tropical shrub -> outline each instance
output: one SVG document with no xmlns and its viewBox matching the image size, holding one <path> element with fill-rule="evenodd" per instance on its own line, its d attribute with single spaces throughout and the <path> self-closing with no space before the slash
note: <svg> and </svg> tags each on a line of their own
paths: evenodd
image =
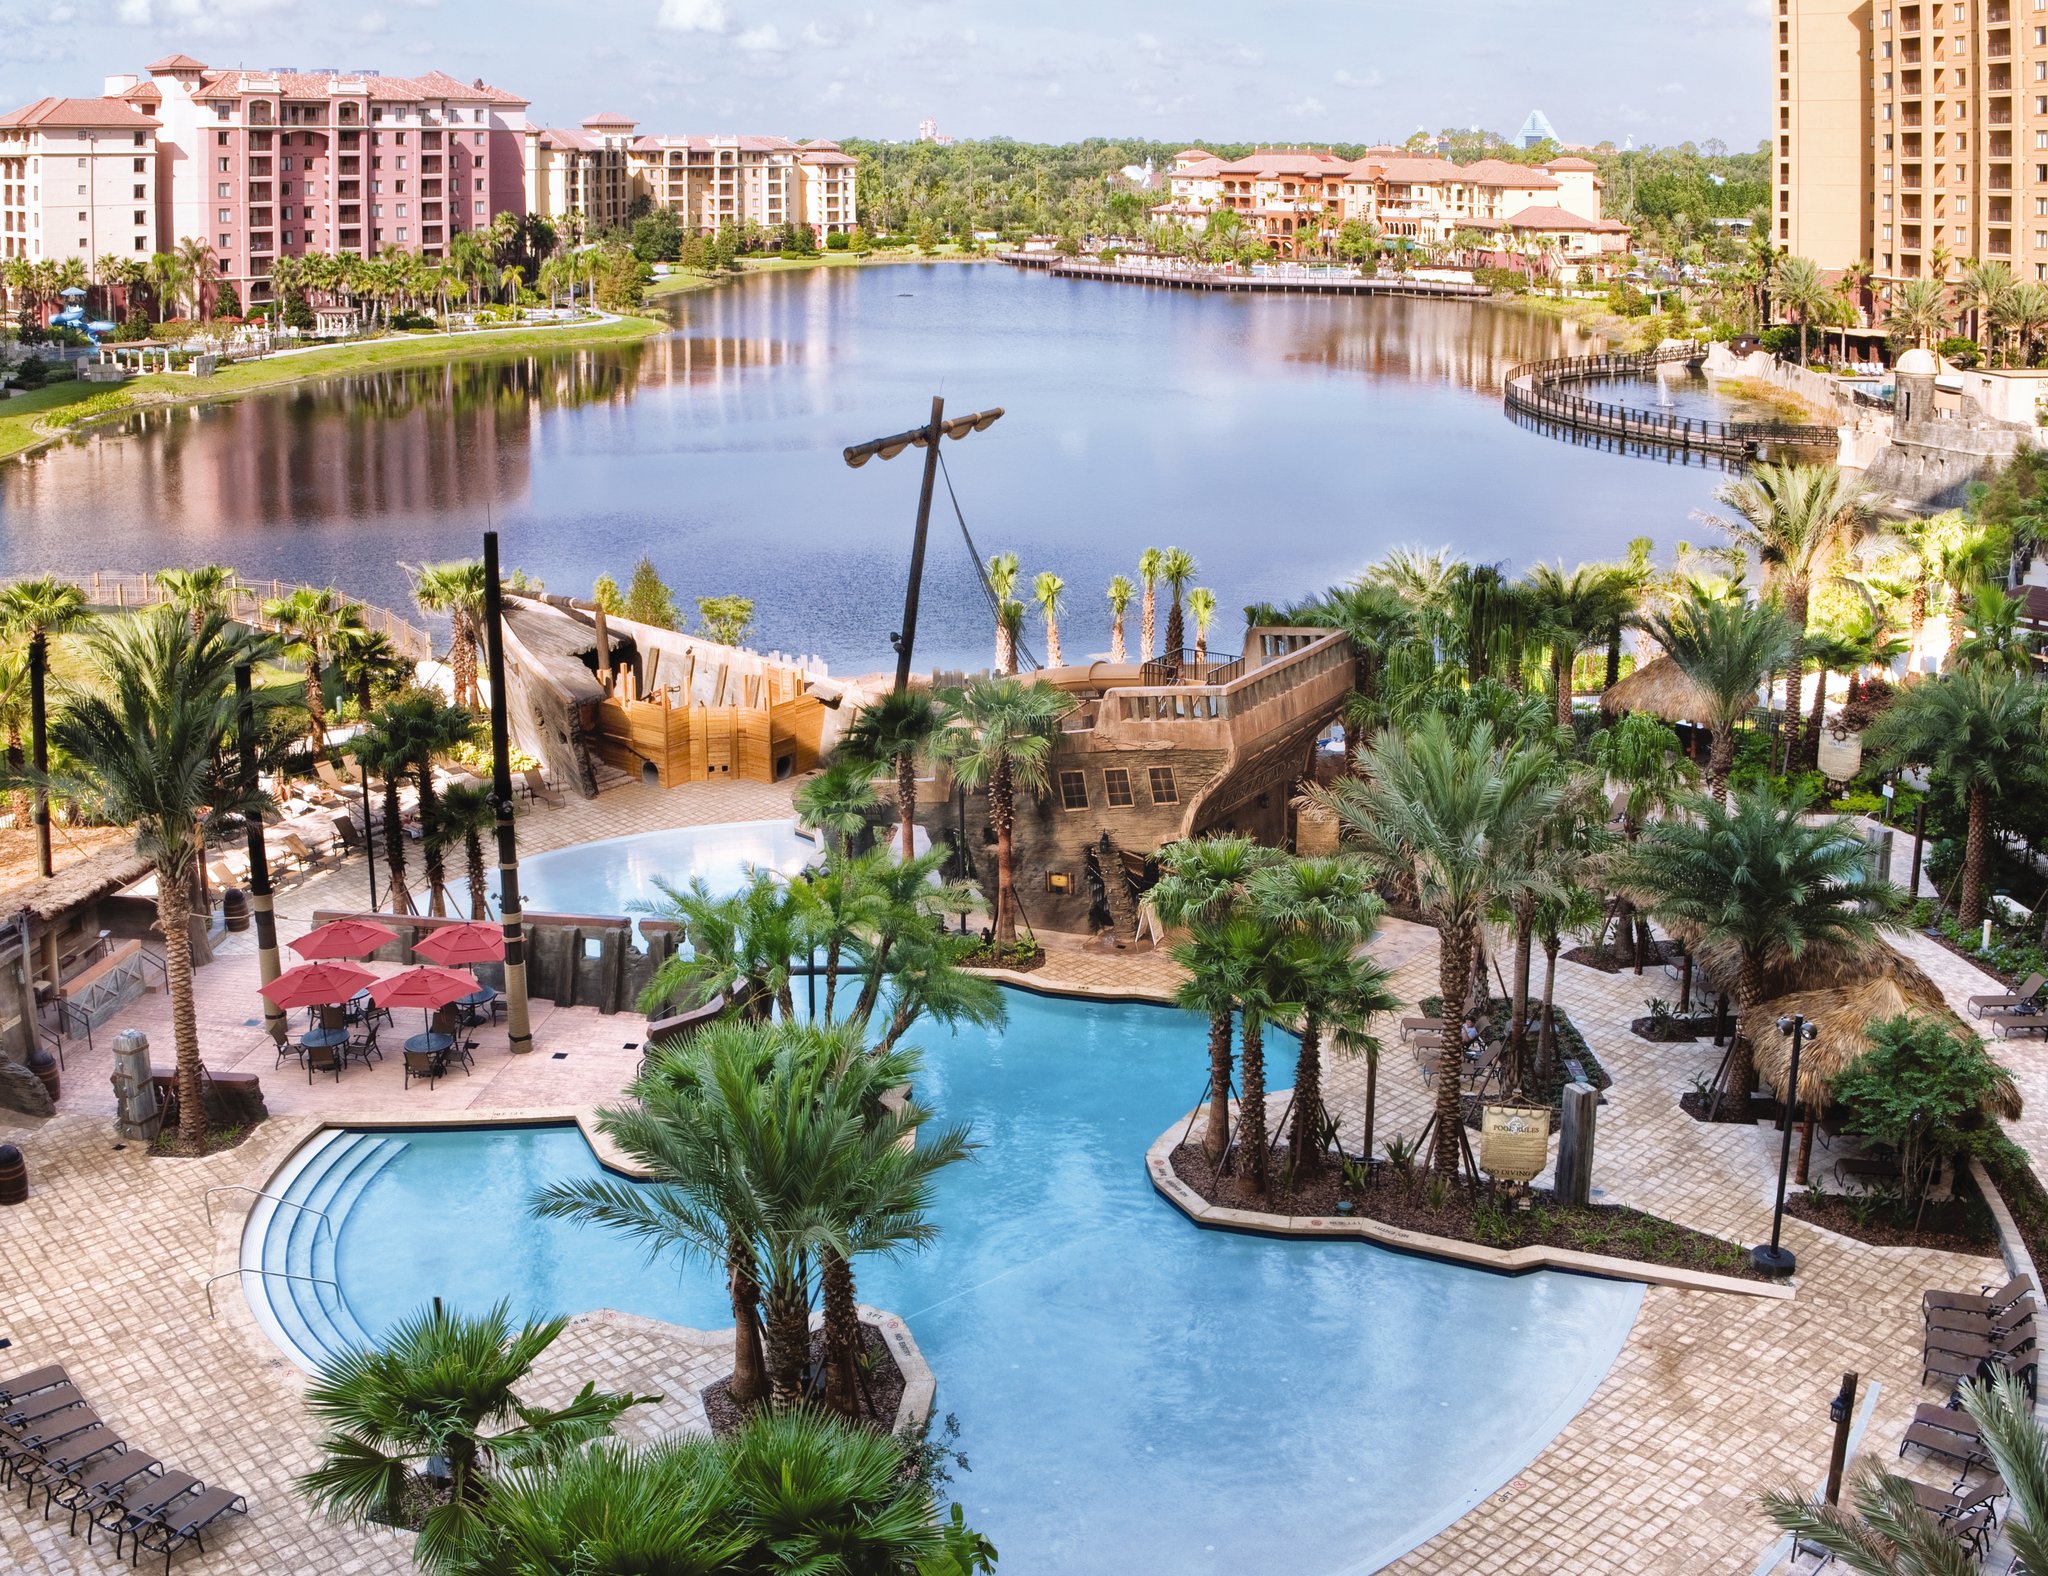
<svg viewBox="0 0 2048 1576">
<path fill-rule="evenodd" d="M 2011 1091 L 2011 1074 L 1988 1054 L 1981 1040 L 1936 1018 L 1902 1014 L 1871 1025 L 1867 1032 L 1870 1048 L 1835 1081 L 1834 1097 L 1850 1111 L 1849 1130 L 1891 1147 L 1899 1157 L 1904 1209 L 1917 1210 L 1945 1160 L 1977 1151 L 1998 1134 L 1997 1126 L 1982 1119 L 1986 1102 Z"/>
</svg>

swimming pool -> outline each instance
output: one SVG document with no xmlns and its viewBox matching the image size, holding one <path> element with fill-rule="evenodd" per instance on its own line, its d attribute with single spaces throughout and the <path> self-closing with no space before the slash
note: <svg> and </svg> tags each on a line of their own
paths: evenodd
<svg viewBox="0 0 2048 1576">
<path fill-rule="evenodd" d="M 683 889 L 700 876 L 716 896 L 741 890 L 751 870 L 764 869 L 792 876 L 819 855 L 818 844 L 799 834 L 795 820 L 739 822 L 665 829 L 587 843 L 520 858 L 522 907 L 531 912 L 591 915 L 620 915 L 634 912 L 633 904 L 657 900 L 656 877 Z"/>
<path fill-rule="evenodd" d="M 938 1414 L 957 1413 L 971 1466 L 947 1490 L 1000 1548 L 1005 1573 L 1294 1570 L 1314 1576 L 1370 1571 L 1429 1536 L 1515 1475 L 1575 1412 L 1618 1354 L 1641 1300 L 1640 1286 L 1553 1273 L 1507 1278 L 1349 1242 L 1295 1242 L 1199 1230 L 1154 1193 L 1143 1167 L 1146 1146 L 1199 1096 L 1206 1069 L 1204 1023 L 1170 1009 L 1049 999 L 1010 990 L 1008 1029 L 927 1032 L 921 1094 L 946 1121 L 968 1120 L 984 1149 L 942 1178 L 934 1212 L 942 1237 L 928 1254 L 862 1267 L 862 1299 L 904 1315 L 938 1377 Z M 718 1267 L 657 1263 L 603 1231 L 529 1218 L 523 1203 L 538 1185 L 599 1169 L 574 1127 L 337 1133 L 284 1180 L 286 1195 L 331 1215 L 335 1241 L 305 1211 L 261 1207 L 244 1254 L 337 1280 L 342 1300 L 309 1283 L 268 1281 L 294 1340 L 332 1345 L 377 1330 L 438 1294 L 470 1308 L 504 1297 L 533 1314 L 611 1307 L 709 1329 L 731 1322 Z"/>
</svg>

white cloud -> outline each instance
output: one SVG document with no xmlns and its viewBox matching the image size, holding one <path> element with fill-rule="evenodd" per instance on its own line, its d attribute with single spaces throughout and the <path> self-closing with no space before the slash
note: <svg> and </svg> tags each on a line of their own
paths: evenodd
<svg viewBox="0 0 2048 1576">
<path fill-rule="evenodd" d="M 1342 68 L 1333 73 L 1332 82 L 1338 87 L 1352 90 L 1377 88 L 1383 85 L 1384 79 L 1383 73 L 1377 68 L 1371 68 L 1361 74 Z"/>
<path fill-rule="evenodd" d="M 1297 102 L 1283 106 L 1283 112 L 1289 116 L 1311 118 L 1326 115 L 1326 106 L 1312 94 Z"/>
<path fill-rule="evenodd" d="M 201 0 L 119 0 L 114 12 L 118 22 L 131 26 L 165 25 L 178 27 L 182 36 L 197 38 L 238 38 L 245 35 L 245 22 L 281 13 L 287 8 L 286 0 Z"/>
<path fill-rule="evenodd" d="M 729 21 L 725 0 L 661 0 L 656 26 L 665 30 L 683 32 L 704 32 L 721 33 L 727 30 Z"/>
<path fill-rule="evenodd" d="M 805 25 L 800 36 L 803 43 L 815 47 L 834 47 L 842 41 L 842 36 L 834 29 L 813 19 Z"/>
<path fill-rule="evenodd" d="M 776 27 L 771 23 L 748 30 L 740 34 L 735 41 L 737 47 L 746 52 L 760 54 L 781 54 L 786 48 Z"/>
<path fill-rule="evenodd" d="M 846 97 L 846 84 L 844 80 L 836 79 L 827 85 L 821 97 L 821 103 L 836 104 L 844 101 Z"/>
<path fill-rule="evenodd" d="M 1063 87 L 1061 83 L 1055 80 L 1047 83 L 1044 92 L 1044 96 L 1049 99 L 1056 99 L 1063 96 Z"/>
</svg>

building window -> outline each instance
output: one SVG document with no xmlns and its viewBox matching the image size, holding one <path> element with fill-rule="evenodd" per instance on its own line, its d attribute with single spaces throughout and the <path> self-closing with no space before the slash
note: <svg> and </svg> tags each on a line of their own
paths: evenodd
<svg viewBox="0 0 2048 1576">
<path fill-rule="evenodd" d="M 1134 802 L 1129 771 L 1123 768 L 1107 768 L 1103 773 L 1107 806 L 1114 808 L 1132 806 Z"/>
<path fill-rule="evenodd" d="M 233 215 L 231 209 L 219 209 L 217 217 L 218 222 L 222 224 L 228 224 L 232 222 Z"/>
<path fill-rule="evenodd" d="M 134 240 L 134 249 L 138 251 L 144 251 L 148 250 L 146 236 L 138 235 Z M 138 223 L 141 221 L 138 216 Z"/>
<path fill-rule="evenodd" d="M 224 249 L 230 246 L 231 242 L 231 237 L 224 233 L 219 235 L 218 240 L 218 245 L 220 249 Z M 222 266 L 225 267 L 225 259 L 222 259 Z"/>
<path fill-rule="evenodd" d="M 1063 808 L 1070 811 L 1087 809 L 1088 804 L 1085 775 L 1079 771 L 1062 771 L 1059 775 L 1059 784 Z"/>
<path fill-rule="evenodd" d="M 133 216 L 133 224 L 139 227 L 146 223 L 145 212 L 141 210 L 135 210 Z"/>
<path fill-rule="evenodd" d="M 1149 769 L 1149 786 L 1152 802 L 1156 805 L 1177 803 L 1177 791 L 1172 767 L 1154 766 Z"/>
</svg>

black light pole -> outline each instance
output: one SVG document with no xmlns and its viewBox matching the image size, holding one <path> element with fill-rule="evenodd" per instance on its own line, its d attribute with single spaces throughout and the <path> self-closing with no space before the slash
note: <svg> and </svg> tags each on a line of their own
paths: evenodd
<svg viewBox="0 0 2048 1576">
<path fill-rule="evenodd" d="M 376 867 L 378 855 L 377 840 L 372 824 L 371 790 L 366 755 L 358 754 L 359 775 L 363 798 L 363 828 L 369 889 L 369 911 L 375 913 L 378 907 Z M 366 730 L 370 725 L 366 716 L 361 727 Z"/>
<path fill-rule="evenodd" d="M 501 920 L 503 934 L 509 1049 L 516 1053 L 532 1050 L 517 864 L 513 793 L 511 785 L 502 622 L 502 605 L 497 532 L 484 532 L 485 627 L 490 698 L 490 730 L 493 760 L 493 792 L 497 813 L 497 844 L 501 885 Z"/>
<path fill-rule="evenodd" d="M 1922 863 L 1925 813 L 1925 797 L 1915 805 L 1913 829 L 1914 846 L 1908 890 L 1908 900 L 1917 900 Z"/>
<path fill-rule="evenodd" d="M 1846 1458 L 1848 1439 L 1858 1387 L 1859 1374 L 1851 1371 L 1844 1374 L 1840 1391 L 1829 1405 L 1829 1416 L 1834 1425 L 1834 1435 L 1824 1497 L 1826 1504 L 1837 1505 Z"/>
<path fill-rule="evenodd" d="M 985 430 L 1005 414 L 1000 406 L 946 421 L 943 396 L 934 396 L 928 425 L 845 448 L 842 455 L 849 466 L 857 469 L 877 454 L 889 460 L 910 447 L 923 447 L 926 451 L 901 630 L 891 636 L 897 653 L 896 692 L 905 692 L 909 682 L 930 513 L 937 472 L 941 436 L 960 440 L 972 432 Z"/>
<path fill-rule="evenodd" d="M 1781 1230 L 1790 1161 L 1794 1117 L 1798 1100 L 1799 1061 L 1803 1044 L 1818 1036 L 1817 1026 L 1809 1026 L 1802 1014 L 1778 1019 L 1778 1028 L 1791 1036 L 1785 1100 L 1781 1111 L 1781 1158 L 1770 1243 L 1752 1248 L 1751 1262 L 1758 1270 L 1776 1277 L 1790 1276 L 1796 1267 L 1795 1254 L 1781 1246 Z"/>
<path fill-rule="evenodd" d="M 279 977 L 281 966 L 261 815 L 251 807 L 246 816 L 249 893 L 259 953 L 259 968 L 262 984 L 267 986 Z M 238 748 L 242 791 L 252 801 L 257 791 L 257 762 L 251 664 L 247 661 L 236 664 L 234 678 L 238 709 Z M 289 1033 L 286 1014 L 266 997 L 262 1002 L 266 1030 L 277 1044 L 283 1045 Z"/>
</svg>

